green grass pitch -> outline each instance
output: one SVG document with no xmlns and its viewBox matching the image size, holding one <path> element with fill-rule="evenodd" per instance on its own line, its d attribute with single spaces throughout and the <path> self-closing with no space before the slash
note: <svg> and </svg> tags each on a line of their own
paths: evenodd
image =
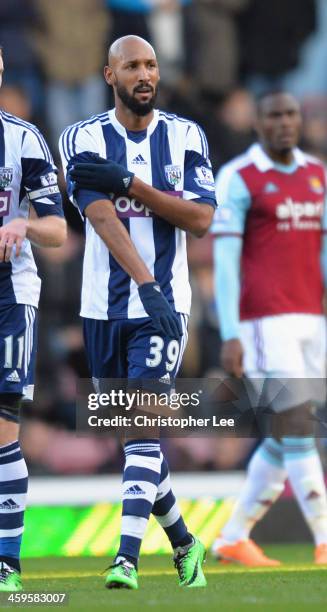
<svg viewBox="0 0 327 612">
<path fill-rule="evenodd" d="M 109 565 L 110 560 L 100 557 L 94 558 L 58 558 L 26 559 L 23 563 L 24 589 L 28 592 L 66 592 L 70 598 L 68 606 L 23 606 L 27 608 L 74 610 L 84 611 L 100 610 L 132 612 L 137 611 L 165 611 L 172 610 L 177 612 L 210 611 L 222 612 L 227 611 L 240 612 L 244 610 L 253 611 L 275 611 L 282 612 L 308 610 L 327 610 L 327 568 L 320 568 L 312 564 L 313 547 L 306 545 L 265 546 L 265 552 L 285 562 L 281 568 L 271 568 L 246 570 L 239 566 L 219 565 L 209 557 L 205 566 L 208 583 L 207 589 L 182 589 L 178 587 L 176 572 L 169 556 L 143 556 L 139 567 L 139 591 L 115 590 L 104 589 L 104 577 L 100 574 Z"/>
</svg>

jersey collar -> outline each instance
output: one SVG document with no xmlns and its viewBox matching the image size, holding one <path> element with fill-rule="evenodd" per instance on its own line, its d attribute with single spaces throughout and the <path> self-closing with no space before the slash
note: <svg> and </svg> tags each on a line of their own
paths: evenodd
<svg viewBox="0 0 327 612">
<path fill-rule="evenodd" d="M 260 172 L 265 172 L 269 170 L 274 168 L 275 165 L 272 159 L 267 155 L 262 147 L 259 143 L 255 143 L 250 147 L 248 152 L 250 157 L 252 161 L 256 166 Z M 298 148 L 294 148 L 293 153 L 295 161 L 298 166 L 306 166 L 306 160 L 304 155 L 302 151 Z"/>
<path fill-rule="evenodd" d="M 115 129 L 119 134 L 125 138 L 127 138 L 127 133 L 126 129 L 118 120 L 115 113 L 115 107 L 109 111 L 109 118 L 111 123 Z M 159 111 L 156 109 L 154 109 L 154 114 L 153 118 L 151 122 L 147 128 L 147 136 L 150 136 L 154 131 L 157 126 L 159 118 Z"/>
</svg>

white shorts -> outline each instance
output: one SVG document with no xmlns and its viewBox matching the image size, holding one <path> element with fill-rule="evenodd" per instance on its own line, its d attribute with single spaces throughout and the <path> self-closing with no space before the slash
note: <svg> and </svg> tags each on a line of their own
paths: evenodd
<svg viewBox="0 0 327 612">
<path fill-rule="evenodd" d="M 281 315 L 265 317 L 241 322 L 241 339 L 244 349 L 244 370 L 249 379 L 274 379 L 269 395 L 279 396 L 281 406 L 276 410 L 283 410 L 301 403 L 310 399 L 323 400 L 325 396 L 326 358 L 326 324 L 325 317 L 321 315 L 301 314 L 285 314 Z M 292 384 L 292 391 L 287 398 L 282 398 L 278 390 L 281 385 L 289 387 L 288 379 L 302 379 Z M 313 384 L 312 379 L 321 379 L 314 382 Z"/>
</svg>

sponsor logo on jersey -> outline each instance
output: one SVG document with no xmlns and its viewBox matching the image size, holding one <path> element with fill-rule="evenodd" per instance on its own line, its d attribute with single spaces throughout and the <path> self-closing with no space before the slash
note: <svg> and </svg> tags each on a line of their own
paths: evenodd
<svg viewBox="0 0 327 612">
<path fill-rule="evenodd" d="M 182 171 L 180 166 L 178 165 L 165 165 L 164 169 L 166 178 L 169 183 L 174 186 L 176 185 L 181 181 L 182 177 Z"/>
<path fill-rule="evenodd" d="M 195 167 L 195 170 L 197 177 L 194 179 L 198 186 L 205 189 L 209 191 L 215 191 L 215 187 L 213 175 L 211 169 L 205 166 L 200 166 L 202 167 Z"/>
<path fill-rule="evenodd" d="M 152 212 L 143 204 L 139 202 L 134 198 L 130 198 L 127 196 L 121 196 L 114 199 L 114 203 L 118 218 L 143 217 L 148 217 L 152 216 Z"/>
<path fill-rule="evenodd" d="M 115 207 L 117 214 L 119 218 L 146 217 L 144 218 L 153 217 L 152 211 L 146 206 L 135 199 L 127 196 L 121 196 L 117 197 L 113 197 L 112 201 L 114 202 Z M 177 197 L 181 197 L 183 192 L 179 191 L 170 191 L 168 190 L 164 193 Z"/>
<path fill-rule="evenodd" d="M 46 174 L 41 176 L 40 175 L 40 180 L 43 187 L 47 187 L 52 185 L 56 185 L 57 183 L 57 176 L 55 172 L 50 172 Z"/>
<path fill-rule="evenodd" d="M 11 192 L 9 191 L 0 191 L 0 217 L 8 216 L 10 208 Z"/>
<path fill-rule="evenodd" d="M 12 181 L 13 177 L 13 168 L 9 167 L 0 167 L 0 190 L 4 190 L 5 189 L 9 186 Z"/>
<path fill-rule="evenodd" d="M 131 163 L 137 165 L 147 165 L 147 163 L 146 161 L 141 154 L 139 154 L 133 159 Z"/>
<path fill-rule="evenodd" d="M 314 176 L 310 176 L 308 180 L 309 180 L 309 184 L 311 191 L 312 191 L 317 194 L 323 194 L 324 192 L 324 186 L 319 177 Z"/>
<path fill-rule="evenodd" d="M 279 223 L 278 223 L 277 228 L 281 230 L 288 230 L 292 228 L 304 230 L 313 229 L 321 229 L 321 219 L 323 212 L 324 203 L 322 201 L 314 202 L 307 201 L 303 202 L 297 202 L 290 198 L 286 198 L 284 202 L 276 206 L 276 215 Z"/>
</svg>

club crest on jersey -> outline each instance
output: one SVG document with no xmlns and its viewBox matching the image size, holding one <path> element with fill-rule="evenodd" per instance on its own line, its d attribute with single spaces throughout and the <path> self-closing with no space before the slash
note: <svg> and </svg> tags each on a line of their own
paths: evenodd
<svg viewBox="0 0 327 612">
<path fill-rule="evenodd" d="M 324 193 L 324 186 L 319 178 L 319 177 L 314 176 L 310 176 L 309 179 L 309 183 L 311 191 L 312 191 L 315 193 L 320 194 Z"/>
<path fill-rule="evenodd" d="M 7 167 L 0 167 L 0 190 L 5 189 L 9 186 L 12 181 L 13 177 L 13 168 Z"/>
<path fill-rule="evenodd" d="M 197 177 L 194 179 L 198 186 L 205 189 L 209 191 L 214 191 L 215 189 L 214 181 L 212 171 L 211 169 L 205 166 L 200 166 L 202 167 L 195 167 L 195 170 Z"/>
<path fill-rule="evenodd" d="M 182 175 L 181 167 L 177 165 L 165 165 L 164 169 L 166 178 L 169 183 L 174 186 L 178 184 L 181 181 Z"/>
</svg>

